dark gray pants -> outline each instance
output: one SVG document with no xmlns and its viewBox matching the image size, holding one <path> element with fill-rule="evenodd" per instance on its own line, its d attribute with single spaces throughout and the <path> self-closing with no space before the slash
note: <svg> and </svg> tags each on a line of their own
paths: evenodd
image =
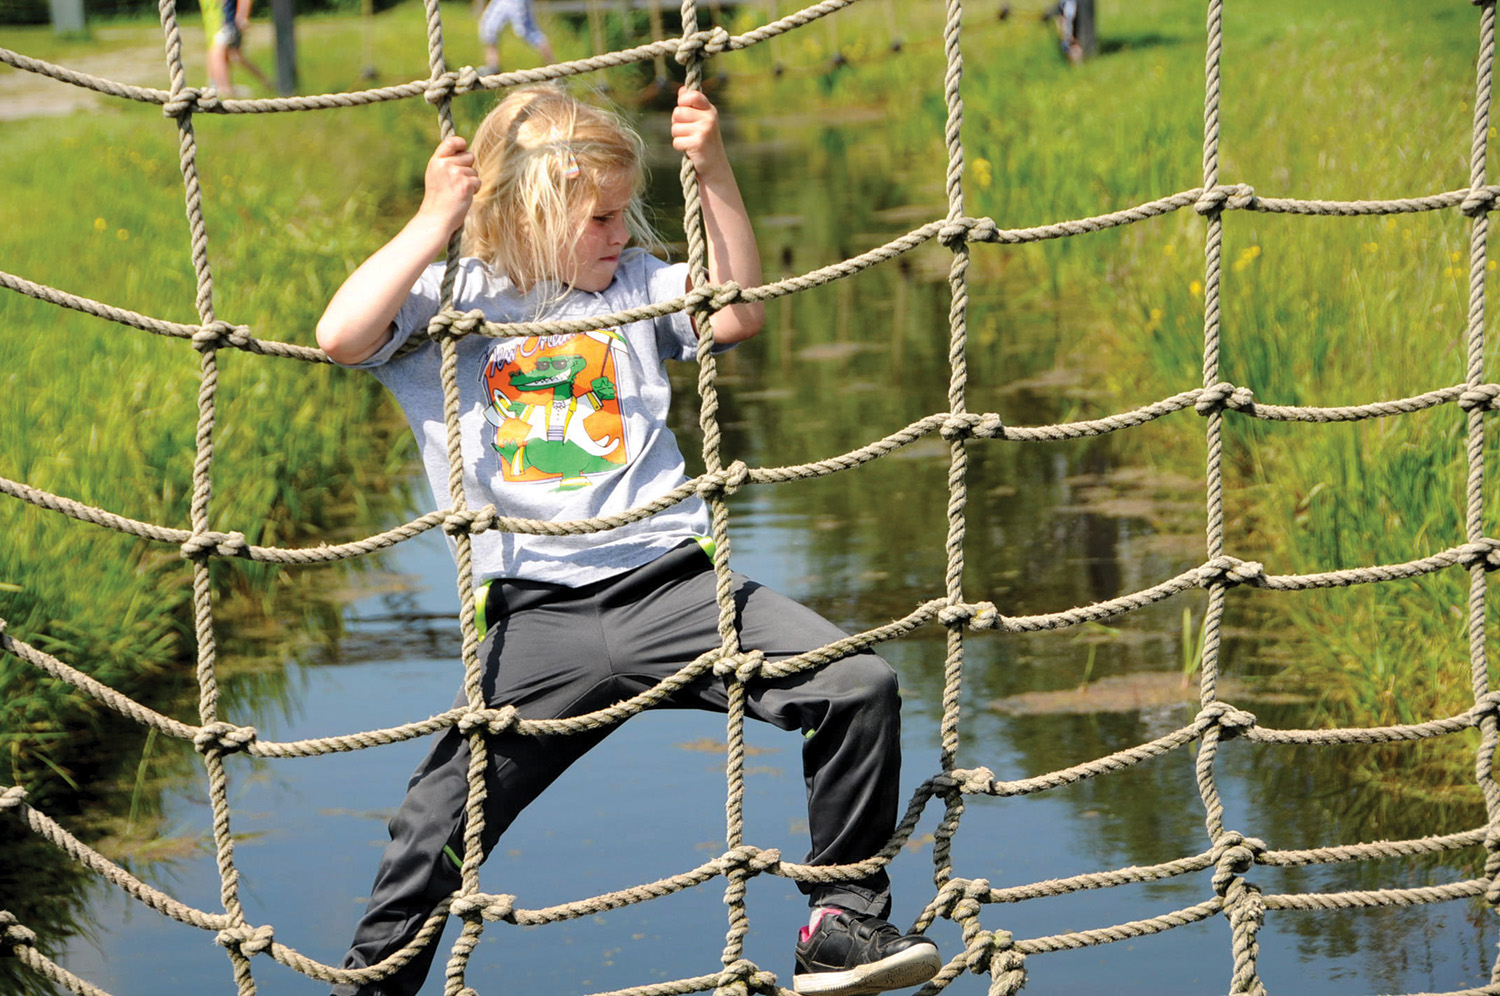
<svg viewBox="0 0 1500 996">
<path fill-rule="evenodd" d="M 720 644 L 712 563 L 696 544 L 688 544 L 639 569 L 580 589 L 533 582 L 494 581 L 485 610 L 491 626 L 480 649 L 485 699 L 492 708 L 511 703 L 525 719 L 559 718 L 590 712 L 639 693 Z M 783 679 L 754 681 L 748 686 L 747 710 L 754 718 L 802 733 L 811 843 L 808 864 L 846 864 L 869 858 L 893 833 L 899 792 L 899 702 L 895 673 L 881 657 L 865 653 Z M 370 902 L 343 963 L 347 969 L 375 964 L 410 941 L 438 903 L 460 886 L 459 870 L 444 849 L 462 855 L 469 752 L 465 735 L 445 729 L 411 779 L 404 802 L 389 826 L 391 840 L 380 862 Z M 608 735 L 612 727 L 582 734 L 540 737 L 506 734 L 490 737 L 484 844 L 486 856 L 519 813 L 573 762 Z M 738 574 L 734 579 L 740 646 L 779 659 L 839 640 L 845 634 L 811 610 Z M 888 916 L 889 880 L 883 871 L 860 882 L 800 886 L 814 904 Z M 335 996 L 408 996 L 420 989 L 436 952 L 434 943 L 402 970 L 376 986 L 335 986 Z M 726 680 L 708 673 L 667 701 L 666 707 L 727 711 Z"/>
</svg>

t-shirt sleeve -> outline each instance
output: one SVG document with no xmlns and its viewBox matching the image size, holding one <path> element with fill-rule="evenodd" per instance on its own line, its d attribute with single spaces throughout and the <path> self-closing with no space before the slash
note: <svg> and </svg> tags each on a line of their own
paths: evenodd
<svg viewBox="0 0 1500 996">
<path fill-rule="evenodd" d="M 441 284 L 444 268 L 443 264 L 431 264 L 419 277 L 395 318 L 392 338 L 380 350 L 355 366 L 359 368 L 370 368 L 384 365 L 415 334 L 424 332 L 432 317 L 439 312 Z"/>
<path fill-rule="evenodd" d="M 662 357 L 689 362 L 696 357 L 697 341 L 692 322 L 685 311 L 679 311 L 653 320 Z M 652 256 L 644 255 L 649 299 L 651 303 L 659 303 L 681 297 L 686 293 L 689 266 L 685 263 L 669 264 Z"/>
</svg>

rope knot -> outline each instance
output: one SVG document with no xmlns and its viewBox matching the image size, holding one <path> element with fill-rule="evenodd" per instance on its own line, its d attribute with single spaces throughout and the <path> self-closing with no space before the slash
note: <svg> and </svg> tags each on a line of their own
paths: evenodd
<svg viewBox="0 0 1500 996">
<path fill-rule="evenodd" d="M 249 552 L 249 544 L 241 532 L 211 533 L 192 534 L 180 547 L 183 558 L 191 560 L 204 559 L 211 554 L 223 557 L 243 557 Z"/>
<path fill-rule="evenodd" d="M 1492 906 L 1500 905 L 1500 834 L 1493 830 L 1487 830 L 1484 844 L 1486 851 L 1486 857 L 1484 867 L 1485 878 L 1490 881 L 1485 894 L 1486 901 Z"/>
<path fill-rule="evenodd" d="M 444 516 L 441 522 L 441 528 L 447 535 L 454 536 L 465 533 L 472 534 L 494 528 L 499 518 L 495 505 L 491 504 L 477 510 L 450 510 Z"/>
<path fill-rule="evenodd" d="M 754 962 L 741 958 L 727 965 L 717 978 L 715 992 L 716 996 L 739 996 L 753 992 L 772 992 L 776 990 L 774 973 L 760 969 Z"/>
<path fill-rule="evenodd" d="M 1195 407 L 1197 413 L 1204 416 L 1226 409 L 1248 412 L 1253 411 L 1254 405 L 1253 391 L 1245 387 L 1237 387 L 1225 381 L 1199 390 Z"/>
<path fill-rule="evenodd" d="M 986 217 L 978 218 L 964 217 L 947 222 L 938 231 L 938 239 L 947 248 L 956 250 L 960 246 L 968 242 L 995 242 L 999 240 L 999 228 L 993 219 Z"/>
<path fill-rule="evenodd" d="M 991 889 L 988 879 L 958 880 L 961 884 L 960 891 L 951 903 L 950 918 L 957 922 L 969 924 L 973 928 L 977 929 L 977 918 L 982 909 L 983 902 L 990 897 Z"/>
<path fill-rule="evenodd" d="M 949 441 L 973 437 L 984 438 L 995 438 L 1002 434 L 1004 426 L 999 413 L 981 413 L 950 414 L 944 420 L 940 428 L 940 434 Z"/>
<path fill-rule="evenodd" d="M 1000 617 L 997 607 L 991 602 L 984 601 L 975 603 L 963 603 L 945 606 L 938 610 L 937 617 L 944 626 L 960 625 L 967 623 L 975 630 L 995 629 L 999 624 Z"/>
<path fill-rule="evenodd" d="M 1013 944 L 1008 944 L 999 951 L 997 961 L 991 966 L 993 996 L 1013 996 L 1022 990 L 1027 980 L 1026 959 L 1025 954 L 1014 948 Z"/>
<path fill-rule="evenodd" d="M 1001 952 L 1010 949 L 1013 945 L 1012 935 L 1007 931 L 978 930 L 967 942 L 964 955 L 966 965 L 971 974 L 979 975 L 989 972 L 995 956 Z"/>
<path fill-rule="evenodd" d="M 460 733 L 467 735 L 482 730 L 493 735 L 498 735 L 515 729 L 521 718 L 513 705 L 508 704 L 496 709 L 485 709 L 467 712 L 458 719 L 457 726 Z"/>
<path fill-rule="evenodd" d="M 1231 739 L 1242 731 L 1253 728 L 1258 722 L 1257 717 L 1252 713 L 1242 710 L 1222 701 L 1214 701 L 1204 706 L 1197 716 L 1198 721 L 1218 726 L 1224 739 Z"/>
<path fill-rule="evenodd" d="M 1491 906 L 1500 906 L 1500 877 L 1497 877 L 1496 872 L 1490 870 L 1487 863 L 1487 875 L 1491 880 L 1491 884 L 1487 889 L 1485 895 L 1486 902 Z"/>
<path fill-rule="evenodd" d="M 942 437 L 950 441 L 969 438 L 979 423 L 980 415 L 971 413 L 963 414 L 950 414 L 944 420 L 940 428 Z"/>
<path fill-rule="evenodd" d="M 14 785 L 6 788 L 0 795 L 0 810 L 11 808 L 17 808 L 25 801 L 26 791 L 22 786 Z"/>
<path fill-rule="evenodd" d="M 736 680 L 743 683 L 760 676 L 761 669 L 765 662 L 764 654 L 760 649 L 720 657 L 714 665 L 714 674 L 719 677 L 732 677 Z"/>
<path fill-rule="evenodd" d="M 1494 409 L 1496 400 L 1500 395 L 1500 384 L 1481 384 L 1461 392 L 1458 402 L 1459 406 L 1466 411 L 1486 411 Z"/>
<path fill-rule="evenodd" d="M 1475 705 L 1471 711 L 1476 719 L 1486 715 L 1493 715 L 1500 714 L 1500 691 L 1491 691 L 1476 699 Z M 0 797 L 0 806 L 3 806 L 3 797 Z"/>
<path fill-rule="evenodd" d="M 216 941 L 219 945 L 234 950 L 247 957 L 270 950 L 273 942 L 273 925 L 266 924 L 261 926 L 252 928 L 247 925 L 239 925 L 227 928 L 218 933 Z"/>
<path fill-rule="evenodd" d="M 984 601 L 972 604 L 976 612 L 970 622 L 970 628 L 977 630 L 983 630 L 999 628 L 1001 621 L 1000 614 L 993 602 Z"/>
<path fill-rule="evenodd" d="M 716 310 L 722 309 L 743 299 L 743 290 L 739 284 L 733 281 L 727 281 L 718 286 L 708 299 L 708 303 Z"/>
<path fill-rule="evenodd" d="M 481 328 L 485 321 L 484 313 L 477 308 L 464 312 L 449 309 L 438 312 L 430 319 L 426 330 L 429 338 L 433 340 L 440 340 L 444 338 L 459 338 Z"/>
<path fill-rule="evenodd" d="M 956 911 L 966 895 L 969 883 L 966 879 L 954 878 L 947 881 L 938 891 L 929 907 L 930 912 L 934 915 L 952 919 L 956 919 Z"/>
<path fill-rule="evenodd" d="M 221 721 L 203 725 L 194 736 L 193 741 L 196 749 L 203 754 L 214 752 L 223 754 L 243 751 L 258 738 L 258 733 L 254 727 L 241 727 Z"/>
<path fill-rule="evenodd" d="M 1465 567 L 1483 566 L 1487 571 L 1500 568 L 1500 540 L 1487 537 L 1458 548 L 1462 557 L 1461 561 Z"/>
<path fill-rule="evenodd" d="M 959 790 L 963 793 L 972 795 L 989 794 L 994 790 L 995 777 L 993 771 L 987 767 L 982 766 L 971 769 L 955 769 L 950 774 Z"/>
<path fill-rule="evenodd" d="M 237 326 L 222 320 L 216 320 L 200 327 L 193 333 L 191 340 L 195 348 L 201 352 L 226 346 L 232 346 L 242 348 L 248 345 L 251 340 L 247 327 Z"/>
<path fill-rule="evenodd" d="M 424 92 L 424 99 L 428 102 L 435 105 L 451 98 L 455 92 L 459 75 L 453 71 L 447 71 L 429 80 Z"/>
<path fill-rule="evenodd" d="M 1194 209 L 1201 215 L 1207 216 L 1216 214 L 1227 208 L 1232 209 L 1243 209 L 1252 206 L 1255 201 L 1255 192 L 1249 184 L 1222 185 L 1205 189 L 1194 204 Z"/>
<path fill-rule="evenodd" d="M 481 82 L 481 74 L 474 66 L 464 66 L 457 70 L 453 90 L 454 94 L 463 94 L 483 89 Z"/>
<path fill-rule="evenodd" d="M 1009 996 L 1020 991 L 1026 982 L 1025 954 L 1015 949 L 1013 935 L 1008 931 L 978 930 L 966 939 L 965 962 L 969 971 L 976 975 L 987 973 L 993 977 L 990 992 L 994 996 Z"/>
<path fill-rule="evenodd" d="M 1217 896 L 1226 897 L 1235 880 L 1239 879 L 1255 865 L 1268 849 L 1262 840 L 1245 837 L 1235 831 L 1224 835 L 1216 846 L 1218 851 L 1212 883 Z"/>
<path fill-rule="evenodd" d="M 6 950 L 27 946 L 34 946 L 37 938 L 35 932 L 20 924 L 16 917 L 8 911 L 0 910 L 0 938 L 3 942 Z"/>
<path fill-rule="evenodd" d="M 163 104 L 163 115 L 170 118 L 180 118 L 198 111 L 216 111 L 222 109 L 222 102 L 214 87 L 197 88 L 189 87 L 178 91 Z"/>
<path fill-rule="evenodd" d="M 469 533 L 474 534 L 495 528 L 500 518 L 495 504 L 489 504 L 480 509 L 470 512 L 470 520 Z"/>
<path fill-rule="evenodd" d="M 772 872 L 779 868 L 782 860 L 781 850 L 774 848 L 759 849 L 750 861 L 748 866 L 751 871 L 758 873 Z"/>
<path fill-rule="evenodd" d="M 763 850 L 751 845 L 741 845 L 727 850 L 722 857 L 722 862 L 725 872 L 742 869 L 758 874 L 776 869 L 781 863 L 781 852 L 777 849 Z"/>
<path fill-rule="evenodd" d="M 451 903 L 450 913 L 465 919 L 476 915 L 490 921 L 503 921 L 515 924 L 515 896 L 508 894 L 489 895 L 477 894 L 455 898 Z"/>
<path fill-rule="evenodd" d="M 1494 186 L 1487 186 L 1471 189 L 1461 204 L 1459 209 L 1467 216 L 1474 217 L 1494 209 L 1498 189 Z"/>
<path fill-rule="evenodd" d="M 700 479 L 696 489 L 700 499 L 709 500 L 731 496 L 750 481 L 750 470 L 743 461 L 736 460 L 719 470 L 706 474 Z"/>
<path fill-rule="evenodd" d="M 1242 584 L 1258 587 L 1264 586 L 1265 580 L 1264 565 L 1258 562 L 1244 561 L 1228 556 L 1220 556 L 1200 567 L 1198 573 L 1201 585 L 1205 587 L 1217 583 L 1234 586 Z"/>
<path fill-rule="evenodd" d="M 679 41 L 674 58 L 679 64 L 686 65 L 695 60 L 708 56 L 720 54 L 729 48 L 731 37 L 726 29 L 716 24 L 710 29 L 685 36 Z"/>
</svg>

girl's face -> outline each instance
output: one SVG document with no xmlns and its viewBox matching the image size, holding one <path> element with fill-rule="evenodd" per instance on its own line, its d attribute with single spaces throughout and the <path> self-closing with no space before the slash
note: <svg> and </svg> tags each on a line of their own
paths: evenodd
<svg viewBox="0 0 1500 996">
<path fill-rule="evenodd" d="M 601 188 L 598 200 L 570 251 L 565 249 L 560 260 L 559 272 L 575 289 L 590 292 L 601 292 L 611 284 L 618 266 L 621 252 L 630 240 L 625 214 L 633 196 L 633 185 L 627 181 L 618 181 Z"/>
</svg>

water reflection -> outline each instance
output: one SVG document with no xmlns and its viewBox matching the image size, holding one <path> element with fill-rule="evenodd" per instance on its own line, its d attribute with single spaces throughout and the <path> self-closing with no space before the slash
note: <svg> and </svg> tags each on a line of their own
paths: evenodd
<svg viewBox="0 0 1500 996">
<path fill-rule="evenodd" d="M 776 304 L 762 338 L 721 358 L 720 396 L 724 457 L 763 467 L 799 463 L 846 452 L 948 406 L 948 301 L 943 250 L 936 248 Z M 1044 613 L 1141 589 L 1202 560 L 1201 482 L 1162 481 L 1144 454 L 1111 437 L 1047 444 L 970 443 L 964 586 L 969 599 L 994 601 L 1007 614 Z M 675 873 L 722 846 L 722 767 L 693 746 L 724 735 L 712 716 L 641 716 L 581 763 L 516 824 L 484 872 L 487 886 L 535 908 Z M 948 445 L 934 437 L 872 464 L 824 479 L 746 489 L 731 499 L 735 564 L 852 629 L 874 627 L 943 592 L 948 528 Z M 252 922 L 275 921 L 279 939 L 323 961 L 337 961 L 367 889 L 386 818 L 422 745 L 406 744 L 348 755 L 235 768 L 239 855 Z M 1008 714 L 994 703 L 1030 691 L 1067 689 L 1110 676 L 1181 670 L 1184 606 L 1201 621 L 1202 598 L 1193 594 L 1113 622 L 1108 630 L 973 636 L 968 641 L 961 765 L 987 765 L 1002 779 L 1030 777 L 1146 742 L 1190 722 L 1192 692 L 1177 701 L 1083 714 Z M 1184 857 L 1208 846 L 1190 749 L 1032 799 L 971 799 L 954 852 L 956 873 L 1002 886 Z M 739 163 L 772 274 L 805 270 L 858 252 L 939 214 L 916 150 L 892 149 L 863 124 L 759 123 L 762 139 Z M 349 635 L 317 666 L 294 665 L 296 709 L 245 699 L 234 716 L 281 740 L 393 725 L 447 708 L 458 679 L 450 560 L 436 537 L 400 547 L 390 565 L 418 580 L 411 590 L 357 603 Z M 1261 939 L 1261 969 L 1271 991 L 1306 993 L 1461 988 L 1485 980 L 1494 925 L 1477 907 L 1459 903 L 1422 909 L 1271 915 Z M 480 991 L 589 992 L 715 970 L 724 919 L 717 884 L 678 897 L 520 936 L 502 924 L 487 933 L 469 980 Z M 1345 752 L 1226 745 L 1217 764 L 1230 825 L 1284 848 L 1451 831 L 1475 824 L 1474 806 L 1415 812 L 1359 800 Z M 1058 346 L 1068 313 L 1047 300 L 1023 308 L 1000 285 L 974 285 L 970 327 L 1000 331 L 998 340 L 976 335 L 969 406 L 1024 425 L 1058 421 L 1078 409 L 1086 372 L 1063 369 Z M 1220 919 L 1131 944 L 1032 958 L 1028 992 L 1224 992 L 1232 964 L 1228 928 Z M 104 892 L 88 910 L 98 929 L 69 949 L 69 966 L 114 993 L 222 990 L 230 976 L 210 937 L 161 925 Z M 1159 915 L 1210 896 L 1208 874 L 987 910 L 985 924 L 1027 938 Z M 883 648 L 904 681 L 908 792 L 937 769 L 944 634 L 932 627 Z M 773 731 L 753 730 L 749 840 L 799 856 L 805 848 L 800 780 L 793 748 Z M 1473 853 L 1449 859 L 1254 872 L 1266 892 L 1435 883 L 1466 877 Z M 800 904 L 787 882 L 758 878 L 751 889 L 756 924 L 746 954 L 786 977 Z M 905 916 L 931 894 L 933 809 L 892 872 Z M 1255 603 L 1236 600 L 1225 655 L 1232 671 L 1252 676 L 1276 649 L 1258 630 Z M 159 871 L 185 899 L 213 909 L 217 885 L 211 858 L 180 858 Z M 690 454 L 699 448 L 694 371 L 678 369 L 676 428 Z M 193 789 L 165 799 L 165 817 L 182 833 L 200 832 L 208 815 Z M 263 992 L 318 992 L 318 987 L 257 961 Z M 657 200 L 670 218 L 675 173 L 659 169 Z M 958 934 L 945 923 L 936 932 L 948 954 L 960 949 Z M 983 993 L 986 980 L 963 978 L 950 991 Z M 1298 714 L 1248 704 L 1273 724 Z M 159 966 L 173 963 L 165 990 Z"/>
</svg>

